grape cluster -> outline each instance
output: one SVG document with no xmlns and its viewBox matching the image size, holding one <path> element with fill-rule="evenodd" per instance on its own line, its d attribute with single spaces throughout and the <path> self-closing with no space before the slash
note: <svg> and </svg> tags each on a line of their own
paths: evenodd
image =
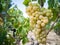
<svg viewBox="0 0 60 45">
<path fill-rule="evenodd" d="M 50 9 L 40 8 L 39 4 L 35 3 L 31 3 L 30 1 L 28 8 L 27 6 L 26 11 L 30 19 L 30 27 L 31 27 L 33 32 L 34 32 L 35 35 L 37 40 L 38 40 L 39 43 L 43 43 L 46 42 L 46 37 L 45 33 L 46 35 L 46 30 L 44 29 L 46 25 L 53 16 L 53 14 L 51 10 Z"/>
</svg>

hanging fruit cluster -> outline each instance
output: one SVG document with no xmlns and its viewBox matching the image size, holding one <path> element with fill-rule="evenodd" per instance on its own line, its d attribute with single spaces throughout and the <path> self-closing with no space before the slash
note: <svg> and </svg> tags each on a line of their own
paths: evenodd
<svg viewBox="0 0 60 45">
<path fill-rule="evenodd" d="M 36 3 L 32 3 L 30 2 L 28 7 L 26 8 L 26 12 L 28 15 L 30 19 L 30 27 L 32 31 L 33 31 L 35 35 L 37 40 L 38 40 L 39 43 L 45 43 L 46 41 L 46 37 L 45 33 L 46 35 L 46 30 L 44 29 L 46 25 L 53 16 L 53 14 L 51 10 L 50 9 L 40 8 L 40 5 Z"/>
</svg>

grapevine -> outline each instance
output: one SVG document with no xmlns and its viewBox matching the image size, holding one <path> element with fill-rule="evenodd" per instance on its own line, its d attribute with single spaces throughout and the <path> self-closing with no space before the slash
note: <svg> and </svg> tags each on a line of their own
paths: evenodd
<svg viewBox="0 0 60 45">
<path fill-rule="evenodd" d="M 51 10 L 49 9 L 41 8 L 39 4 L 37 3 L 31 3 L 31 1 L 26 9 L 26 12 L 28 15 L 30 19 L 30 27 L 32 31 L 35 35 L 36 39 L 39 43 L 45 44 L 46 43 L 46 39 L 47 35 L 46 37 L 46 31 L 45 27 L 49 22 L 49 21 L 53 16 L 53 14 Z"/>
</svg>

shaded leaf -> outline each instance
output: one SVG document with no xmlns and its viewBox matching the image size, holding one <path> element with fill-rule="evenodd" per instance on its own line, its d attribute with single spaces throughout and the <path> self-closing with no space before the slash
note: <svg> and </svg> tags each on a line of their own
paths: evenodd
<svg viewBox="0 0 60 45">
<path fill-rule="evenodd" d="M 38 0 L 38 2 L 41 6 L 42 8 L 46 0 Z"/>
</svg>

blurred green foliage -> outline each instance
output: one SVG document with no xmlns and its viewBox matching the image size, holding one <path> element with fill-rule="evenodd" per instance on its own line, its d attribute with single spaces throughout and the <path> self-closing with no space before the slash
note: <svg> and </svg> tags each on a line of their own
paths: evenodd
<svg viewBox="0 0 60 45">
<path fill-rule="evenodd" d="M 5 11 L 7 11 L 11 6 L 11 0 L 0 0 L 0 12 Z"/>
<path fill-rule="evenodd" d="M 38 0 L 38 4 L 39 3 L 41 7 L 43 7 L 45 2 L 47 1 L 45 0 Z"/>
<path fill-rule="evenodd" d="M 27 34 L 29 29 L 29 19 L 24 17 L 22 11 L 17 8 L 17 6 L 14 6 L 13 8 L 10 8 L 11 7 L 11 0 L 0 0 L 0 12 L 2 14 L 2 17 L 3 17 L 3 15 L 2 12 L 5 12 L 6 14 L 4 15 L 4 19 L 3 22 L 4 23 L 3 26 L 0 27 L 0 35 L 2 35 L 0 36 L 0 45 L 17 45 L 15 44 L 16 43 L 15 40 L 18 40 L 14 38 L 11 34 L 13 33 L 10 34 L 8 34 L 10 30 L 11 31 L 11 29 L 8 28 L 9 26 L 12 26 L 12 28 L 16 29 L 16 32 L 15 33 L 17 33 L 14 35 L 17 37 L 19 36 L 20 39 L 18 39 L 23 41 L 23 43 L 27 42 L 28 40 L 27 40 Z M 6 36 L 8 35 L 9 37 Z M 2 29 L 1 27 L 3 27 Z M 6 15 L 8 15 L 6 16 Z M 8 33 L 7 32 L 8 32 Z M 15 42 L 15 43 L 14 42 Z"/>
<path fill-rule="evenodd" d="M 16 6 L 12 8 L 7 11 L 10 17 L 7 17 L 7 22 L 8 26 L 10 23 L 16 30 L 16 35 L 14 35 L 18 37 L 18 35 L 21 41 L 22 39 L 23 44 L 28 41 L 27 38 L 27 34 L 29 30 L 29 18 L 25 18 L 23 15 L 22 11 L 20 10 L 16 7 Z"/>
<path fill-rule="evenodd" d="M 58 15 L 58 12 L 60 12 L 59 8 L 60 10 L 59 0 L 48 0 L 48 8 L 52 10 L 53 14 L 53 16 L 52 20 L 54 21 Z"/>
<path fill-rule="evenodd" d="M 7 37 L 8 33 L 7 35 L 8 30 L 6 28 L 6 31 L 4 27 L 0 27 L 0 45 L 16 45 L 13 43 L 15 40 L 10 34 L 9 37 Z"/>
</svg>

